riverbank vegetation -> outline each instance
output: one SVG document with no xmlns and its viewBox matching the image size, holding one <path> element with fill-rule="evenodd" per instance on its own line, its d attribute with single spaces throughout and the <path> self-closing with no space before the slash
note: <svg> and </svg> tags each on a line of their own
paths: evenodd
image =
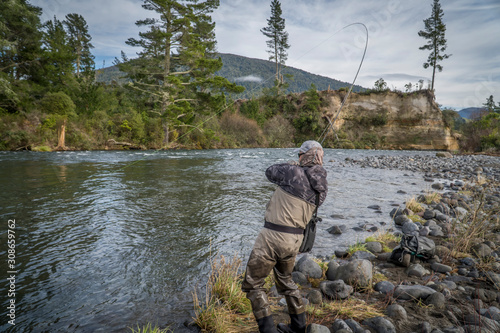
<svg viewBox="0 0 500 333">
<path fill-rule="evenodd" d="M 123 75 L 121 79 L 105 83 L 98 80 L 101 71 L 96 70 L 88 26 L 84 18 L 76 13 L 69 14 L 62 20 L 56 17 L 46 22 L 41 21 L 42 10 L 24 0 L 8 0 L 0 4 L 0 150 L 31 150 L 36 151 L 118 149 L 189 149 L 267 147 L 293 147 L 306 139 L 317 138 L 331 124 L 323 112 L 328 106 L 329 100 L 311 84 L 306 91 L 284 94 L 283 84 L 272 87 L 257 86 L 246 92 L 250 99 L 240 99 L 244 88 L 225 78 L 222 59 L 217 53 L 213 22 L 210 15 L 219 5 L 214 1 L 159 6 L 143 5 L 160 18 L 140 20 L 136 23 L 147 30 L 136 37 L 128 38 L 127 44 L 138 47 L 138 57 L 130 58 L 124 53 L 115 60 L 116 70 Z M 471 152 L 500 150 L 500 121 L 496 105 L 491 95 L 487 102 L 485 116 L 465 123 L 450 110 L 442 111 L 446 124 L 461 136 L 461 150 Z M 386 149 L 399 146 L 387 140 L 383 135 L 375 135 L 366 129 L 370 127 L 381 127 L 387 124 L 387 110 L 379 109 L 370 117 L 354 117 L 338 132 L 327 137 L 323 146 L 333 148 L 359 148 Z M 376 81 L 374 89 L 365 89 L 364 94 L 384 94 L 389 90 L 383 78 Z M 397 93 L 406 96 L 425 93 L 433 98 L 432 90 L 423 89 L 421 81 L 413 92 L 409 83 L 406 91 Z M 422 121 L 416 116 L 399 120 L 406 125 Z M 336 86 L 336 93 L 345 94 L 348 89 Z M 303 85 L 305 80 L 297 73 L 295 78 Z M 179 18 L 172 21 L 165 18 L 172 14 Z M 156 29 L 166 29 L 158 34 Z"/>
</svg>

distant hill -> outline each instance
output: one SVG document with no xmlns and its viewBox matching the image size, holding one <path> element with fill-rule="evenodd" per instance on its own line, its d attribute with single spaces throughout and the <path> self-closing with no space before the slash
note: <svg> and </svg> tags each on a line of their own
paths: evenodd
<svg viewBox="0 0 500 333">
<path fill-rule="evenodd" d="M 245 92 L 239 98 L 247 98 L 257 93 L 263 88 L 268 88 L 273 87 L 275 76 L 275 63 L 265 60 L 245 57 L 237 55 L 220 53 L 220 56 L 224 64 L 221 70 L 217 74 L 246 88 Z M 314 74 L 292 67 L 286 67 L 283 72 L 284 75 L 289 74 L 293 76 L 290 80 L 285 77 L 285 81 L 290 84 L 286 92 L 302 92 L 308 90 L 313 83 L 318 90 L 326 90 L 329 88 L 336 91 L 340 88 L 350 86 L 350 83 L 344 82 L 323 76 Z M 357 92 L 365 90 L 365 88 L 355 85 L 352 91 Z"/>
<path fill-rule="evenodd" d="M 114 81 L 118 83 L 124 83 L 128 81 L 124 78 L 125 74 L 119 70 L 117 66 L 111 66 L 109 67 L 104 68 L 97 70 L 96 71 L 96 81 L 99 82 L 103 82 L 107 84 L 111 84 Z"/>
<path fill-rule="evenodd" d="M 245 87 L 245 92 L 236 96 L 239 98 L 248 98 L 259 95 L 262 88 L 271 88 L 274 84 L 275 64 L 270 61 L 246 57 L 230 54 L 221 53 L 220 56 L 223 62 L 223 67 L 216 74 Z M 289 85 L 287 92 L 302 92 L 307 90 L 314 84 L 318 90 L 325 90 L 329 89 L 336 90 L 343 87 L 349 87 L 350 83 L 345 82 L 314 74 L 292 67 L 286 67 L 283 72 L 284 75 L 291 74 L 293 77 L 289 79 L 285 78 Z M 123 83 L 127 80 L 123 78 L 124 74 L 118 70 L 117 66 L 111 66 L 97 71 L 96 80 L 102 82 L 109 84 L 114 81 L 118 83 Z M 365 90 L 362 86 L 355 85 L 352 91 L 357 92 Z"/>
<path fill-rule="evenodd" d="M 459 111 L 458 112 L 459 115 L 463 118 L 467 119 L 471 119 L 480 115 L 481 112 L 484 111 L 484 108 L 472 107 L 468 108 L 466 108 Z"/>
</svg>

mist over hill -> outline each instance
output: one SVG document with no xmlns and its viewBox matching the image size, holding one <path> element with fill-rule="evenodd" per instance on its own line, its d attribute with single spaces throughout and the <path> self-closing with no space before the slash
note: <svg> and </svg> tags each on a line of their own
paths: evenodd
<svg viewBox="0 0 500 333">
<path fill-rule="evenodd" d="M 223 67 L 215 74 L 223 77 L 244 87 L 246 91 L 235 96 L 237 98 L 249 98 L 260 95 L 263 88 L 270 88 L 274 86 L 275 70 L 275 66 L 274 62 L 260 59 L 250 58 L 232 54 L 219 53 L 223 63 Z M 286 81 L 289 85 L 286 91 L 288 93 L 300 93 L 309 89 L 313 83 L 318 90 L 337 90 L 343 87 L 349 87 L 350 83 L 341 81 L 307 72 L 293 67 L 287 67 L 282 71 Z M 125 83 L 124 73 L 120 72 L 116 66 L 111 66 L 97 70 L 96 81 L 109 84 L 114 81 L 118 83 Z M 365 90 L 362 86 L 355 85 L 352 91 L 357 92 Z"/>
</svg>

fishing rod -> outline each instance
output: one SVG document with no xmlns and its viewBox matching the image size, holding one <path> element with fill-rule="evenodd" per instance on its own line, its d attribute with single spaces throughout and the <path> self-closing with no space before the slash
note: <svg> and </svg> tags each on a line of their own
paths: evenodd
<svg viewBox="0 0 500 333">
<path fill-rule="evenodd" d="M 359 73 L 365 57 L 367 49 L 369 36 L 368 35 L 368 30 L 365 24 L 358 22 L 347 25 L 338 31 L 341 31 L 351 26 L 356 25 L 360 25 L 364 27 L 366 34 L 366 38 L 365 45 L 361 61 L 358 67 L 358 69 L 350 87 L 339 108 L 333 121 L 328 121 L 331 123 L 323 131 L 320 135 L 318 141 L 322 145 L 327 136 L 329 132 L 333 127 L 333 125 L 337 119 L 351 92 L 355 83 Z"/>
<path fill-rule="evenodd" d="M 334 33 L 329 37 L 315 46 L 311 48 L 306 52 L 296 59 L 292 65 L 309 53 L 318 47 L 337 34 L 350 26 L 359 25 L 363 26 L 366 32 L 366 39 L 365 46 L 362 58 L 356 74 L 354 79 L 347 94 L 344 99 L 338 111 L 336 116 L 329 126 L 324 129 L 319 138 L 317 142 L 323 143 L 330 129 L 333 125 L 352 90 L 360 70 L 363 63 L 366 52 L 368 43 L 368 30 L 364 23 L 356 22 L 345 26 Z M 224 105 L 218 110 L 210 117 L 191 129 L 185 133 L 176 138 L 173 142 L 179 141 L 182 137 L 186 136 L 192 132 L 197 129 L 200 130 L 200 127 L 204 124 L 220 114 L 222 112 L 226 110 L 236 103 L 236 101 L 233 101 L 229 104 Z M 274 78 L 274 75 L 273 75 L 262 81 L 255 87 L 250 92 L 254 92 L 261 88 L 264 84 Z M 146 158 L 142 158 L 126 165 L 119 169 L 120 171 L 144 160 Z M 153 152 L 156 153 L 168 147 L 165 146 L 157 149 Z M 323 139 L 320 142 L 320 138 L 324 135 Z"/>
</svg>

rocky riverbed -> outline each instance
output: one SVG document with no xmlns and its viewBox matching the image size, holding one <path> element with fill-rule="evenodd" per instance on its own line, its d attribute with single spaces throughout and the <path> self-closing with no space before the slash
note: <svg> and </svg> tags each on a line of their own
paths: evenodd
<svg viewBox="0 0 500 333">
<path fill-rule="evenodd" d="M 500 332 L 500 223 L 499 218 L 500 196 L 500 158 L 480 155 L 453 156 L 447 153 L 438 153 L 436 156 L 397 157 L 385 156 L 367 157 L 361 160 L 347 158 L 343 161 L 334 161 L 338 168 L 354 165 L 370 168 L 380 168 L 419 171 L 435 192 L 420 195 L 389 212 L 393 223 L 365 241 L 354 244 L 349 250 L 339 249 L 334 251 L 331 258 L 314 258 L 309 255 L 303 255 L 298 259 L 293 276 L 308 304 L 309 332 L 356 333 L 414 332 L 445 333 L 476 332 L 491 333 Z M 401 237 L 415 237 L 427 244 L 426 252 L 409 254 L 403 260 L 395 260 L 390 256 L 397 251 Z M 366 305 L 366 312 L 373 308 L 379 311 L 373 315 L 349 315 L 349 311 L 334 310 L 328 303 L 332 301 L 350 307 L 353 303 Z M 271 288 L 270 295 L 275 297 L 279 305 L 275 313 L 275 322 L 286 320 L 286 303 Z M 333 232 L 343 232 L 339 225 Z"/>
</svg>

